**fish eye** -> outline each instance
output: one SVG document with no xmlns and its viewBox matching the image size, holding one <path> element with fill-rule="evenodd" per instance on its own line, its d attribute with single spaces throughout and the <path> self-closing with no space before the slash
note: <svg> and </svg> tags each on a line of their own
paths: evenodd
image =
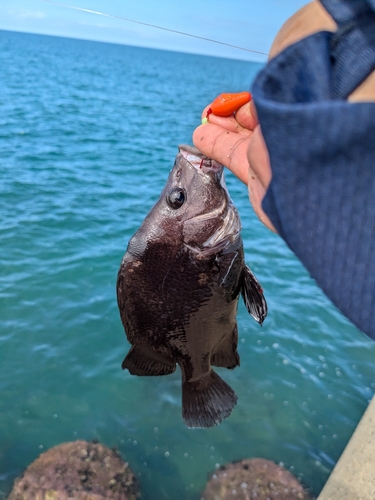
<svg viewBox="0 0 375 500">
<path fill-rule="evenodd" d="M 186 199 L 186 194 L 184 190 L 180 188 L 174 188 L 167 196 L 167 202 L 170 207 L 174 209 L 177 209 L 181 207 L 184 203 Z"/>
</svg>

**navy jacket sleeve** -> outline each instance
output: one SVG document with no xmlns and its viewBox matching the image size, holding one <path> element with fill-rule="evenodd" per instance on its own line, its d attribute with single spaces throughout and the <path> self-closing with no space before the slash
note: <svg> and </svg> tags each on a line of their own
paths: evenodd
<svg viewBox="0 0 375 500">
<path fill-rule="evenodd" d="M 262 205 L 281 236 L 300 259 L 321 288 L 345 316 L 375 340 L 375 102 L 350 103 L 345 99 L 375 68 L 375 0 L 321 0 L 324 6 L 339 25 L 336 33 L 320 32 L 310 36 L 289 47 L 268 63 L 255 80 L 253 87 L 253 94 L 263 135 L 269 152 L 273 178 Z"/>
</svg>

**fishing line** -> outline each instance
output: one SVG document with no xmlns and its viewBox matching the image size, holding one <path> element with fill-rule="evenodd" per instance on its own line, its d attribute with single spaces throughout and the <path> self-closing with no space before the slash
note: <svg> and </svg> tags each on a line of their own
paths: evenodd
<svg viewBox="0 0 375 500">
<path fill-rule="evenodd" d="M 42 0 L 42 1 L 60 6 L 74 10 L 80 11 L 101 16 L 106 17 L 117 19 L 136 24 L 150 27 L 165 31 L 198 39 L 218 44 L 245 51 L 249 52 L 263 55 L 267 56 L 269 54 L 259 51 L 253 50 L 223 42 L 209 38 L 192 34 L 156 25 L 135 20 L 115 15 L 105 13 L 98 11 L 83 8 L 66 4 L 52 0 Z"/>
</svg>

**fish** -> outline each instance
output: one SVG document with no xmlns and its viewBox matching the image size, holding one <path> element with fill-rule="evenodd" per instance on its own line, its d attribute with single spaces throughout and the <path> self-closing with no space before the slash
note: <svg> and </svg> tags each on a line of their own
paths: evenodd
<svg viewBox="0 0 375 500">
<path fill-rule="evenodd" d="M 182 417 L 187 427 L 213 427 L 230 415 L 237 401 L 236 393 L 212 368 L 213 366 L 233 369 L 241 364 L 238 352 L 238 330 L 236 318 L 240 294 L 250 315 L 261 325 L 267 314 L 267 305 L 261 285 L 245 262 L 239 214 L 230 198 L 224 179 L 224 166 L 205 156 L 192 146 L 180 145 L 174 164 L 160 197 L 129 242 L 118 272 L 117 283 L 117 300 L 122 324 L 131 347 L 122 364 L 122 368 L 137 376 L 158 376 L 172 374 L 179 365 L 182 376 Z"/>
</svg>

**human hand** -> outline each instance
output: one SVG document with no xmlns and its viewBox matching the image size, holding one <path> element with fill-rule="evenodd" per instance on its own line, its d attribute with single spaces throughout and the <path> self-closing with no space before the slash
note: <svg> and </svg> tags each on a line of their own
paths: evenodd
<svg viewBox="0 0 375 500">
<path fill-rule="evenodd" d="M 250 101 L 229 117 L 220 117 L 213 114 L 209 114 L 209 122 L 198 127 L 193 134 L 193 143 L 202 153 L 227 167 L 243 182 L 248 186 L 250 199 L 255 212 L 259 218 L 270 230 L 277 232 L 262 208 L 261 203 L 271 181 L 272 177 L 268 153 L 257 118 L 254 102 Z M 207 106 L 201 115 L 206 118 L 207 109 L 211 106 Z"/>
<path fill-rule="evenodd" d="M 267 227 L 276 232 L 274 227 L 262 209 L 261 203 L 271 181 L 272 175 L 268 153 L 256 115 L 254 102 L 250 101 L 229 118 L 223 118 L 210 114 L 209 123 L 198 127 L 193 134 L 194 145 L 205 155 L 212 158 L 226 166 L 243 182 L 248 185 L 250 199 L 256 213 L 260 219 Z M 337 25 L 318 1 L 314 0 L 303 7 L 286 22 L 276 37 L 271 48 L 269 58 L 273 57 L 290 45 L 305 37 L 322 30 L 335 31 Z M 360 96 L 354 96 L 359 100 L 368 100 L 369 91 L 368 86 L 361 90 Z M 202 117 L 206 117 L 207 107 L 203 112 Z M 375 85 L 375 71 L 373 80 Z"/>
</svg>

